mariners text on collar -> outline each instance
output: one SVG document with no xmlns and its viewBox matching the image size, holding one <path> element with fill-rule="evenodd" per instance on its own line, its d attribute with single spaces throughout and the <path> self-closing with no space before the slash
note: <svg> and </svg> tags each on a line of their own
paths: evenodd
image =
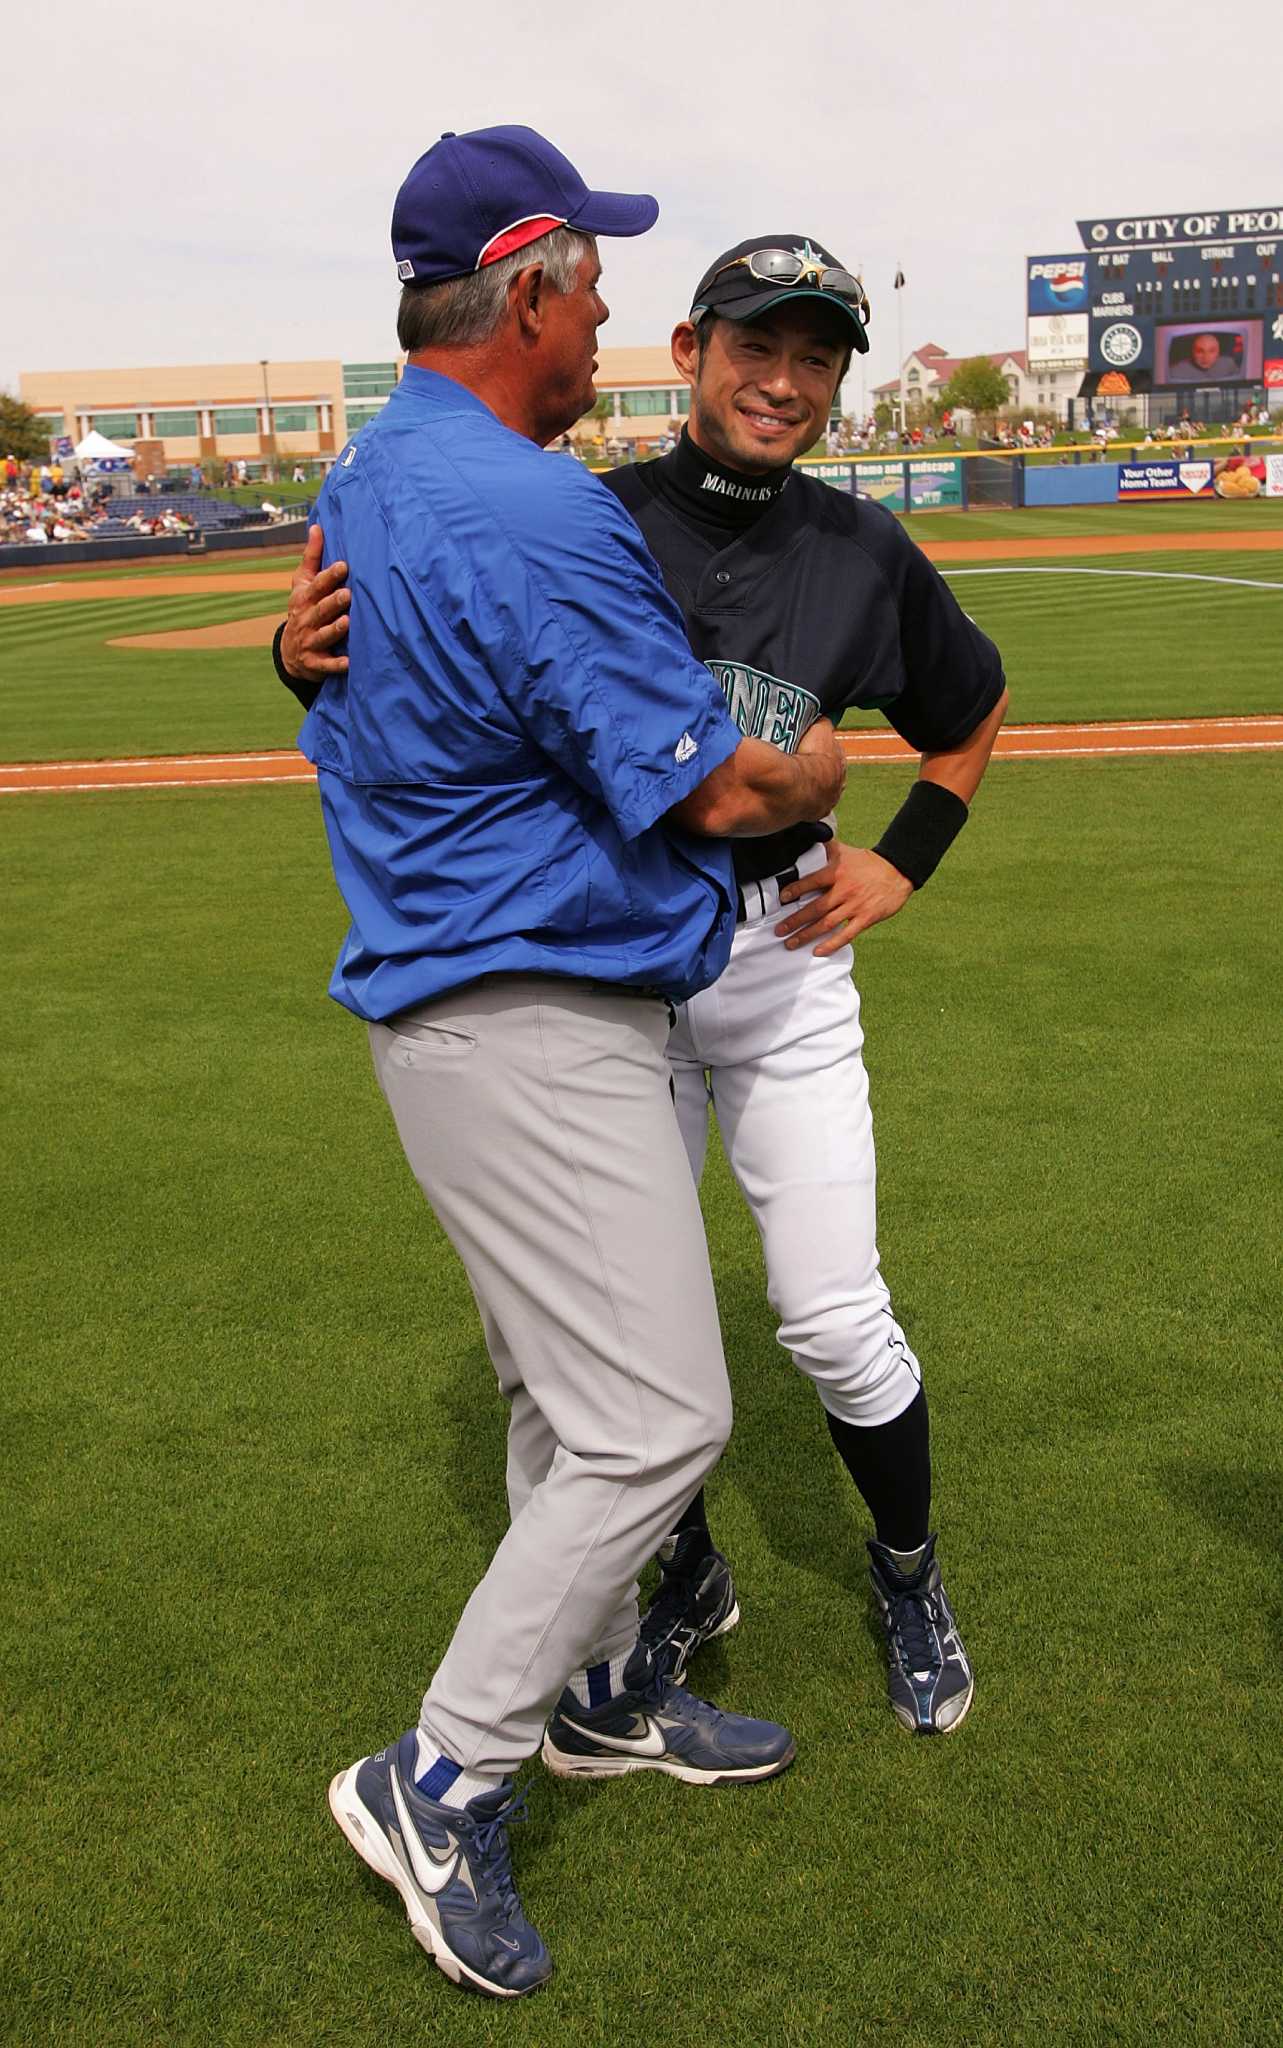
<svg viewBox="0 0 1283 2048">
<path fill-rule="evenodd" d="M 776 482 L 754 485 L 740 483 L 720 474 L 711 471 L 702 478 L 700 489 L 744 502 L 764 503 L 777 495 L 787 481 L 787 475 Z"/>
</svg>

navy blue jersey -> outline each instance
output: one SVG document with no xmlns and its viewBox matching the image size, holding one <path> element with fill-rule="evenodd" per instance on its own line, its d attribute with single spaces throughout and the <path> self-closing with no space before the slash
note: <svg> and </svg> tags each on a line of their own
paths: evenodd
<svg viewBox="0 0 1283 2048">
<path fill-rule="evenodd" d="M 633 515 L 684 618 L 692 648 L 721 684 L 740 730 L 793 751 L 811 719 L 823 713 L 836 724 L 849 707 L 877 708 L 916 751 L 936 751 L 960 745 L 997 703 L 1005 683 L 997 648 L 964 613 L 942 578 L 891 514 L 877 504 L 845 495 L 797 470 L 789 473 L 747 525 L 720 525 L 716 466 L 682 464 L 682 447 L 662 459 L 617 469 L 602 479 Z M 825 835 L 819 825 L 802 825 L 762 839 L 734 843 L 738 878 L 759 879 L 791 866 L 799 851 Z M 694 492 L 704 471 L 712 476 L 709 517 L 701 517 Z"/>
</svg>

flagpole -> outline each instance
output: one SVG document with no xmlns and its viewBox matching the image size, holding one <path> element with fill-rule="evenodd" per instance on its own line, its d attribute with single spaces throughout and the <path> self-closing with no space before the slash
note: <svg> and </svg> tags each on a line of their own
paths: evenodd
<svg viewBox="0 0 1283 2048">
<path fill-rule="evenodd" d="M 898 356 L 899 360 L 899 396 L 900 432 L 902 437 L 906 430 L 906 406 L 903 331 L 903 299 L 905 280 L 902 268 L 897 263 L 895 286 L 897 309 Z"/>
</svg>

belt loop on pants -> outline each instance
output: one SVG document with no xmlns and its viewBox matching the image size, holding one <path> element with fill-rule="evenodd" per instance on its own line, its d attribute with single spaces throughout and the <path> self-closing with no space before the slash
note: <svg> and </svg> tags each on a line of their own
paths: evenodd
<svg viewBox="0 0 1283 2048">
<path fill-rule="evenodd" d="M 743 885 L 737 883 L 737 905 L 736 924 L 744 924 L 750 915 L 765 917 L 768 913 L 768 890 L 773 891 L 775 896 L 775 908 L 779 908 L 778 899 L 779 891 L 790 883 L 799 879 L 799 868 L 793 865 L 773 877 L 766 878 L 761 882 L 751 881 Z"/>
</svg>

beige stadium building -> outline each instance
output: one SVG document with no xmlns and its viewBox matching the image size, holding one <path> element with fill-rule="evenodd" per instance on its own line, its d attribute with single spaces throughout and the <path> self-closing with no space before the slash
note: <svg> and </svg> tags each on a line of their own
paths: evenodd
<svg viewBox="0 0 1283 2048">
<path fill-rule="evenodd" d="M 328 465 L 350 437 L 379 412 L 398 380 L 404 358 L 377 363 L 349 363 L 327 360 L 188 365 L 139 368 L 22 372 L 19 396 L 47 422 L 51 437 L 67 436 L 77 445 L 92 429 L 117 443 L 133 445 L 145 473 L 201 462 L 207 469 L 243 459 L 252 464 L 295 460 Z M 573 430 L 577 441 L 651 446 L 689 411 L 689 390 L 677 380 L 667 346 L 599 350 L 598 407 Z"/>
</svg>

